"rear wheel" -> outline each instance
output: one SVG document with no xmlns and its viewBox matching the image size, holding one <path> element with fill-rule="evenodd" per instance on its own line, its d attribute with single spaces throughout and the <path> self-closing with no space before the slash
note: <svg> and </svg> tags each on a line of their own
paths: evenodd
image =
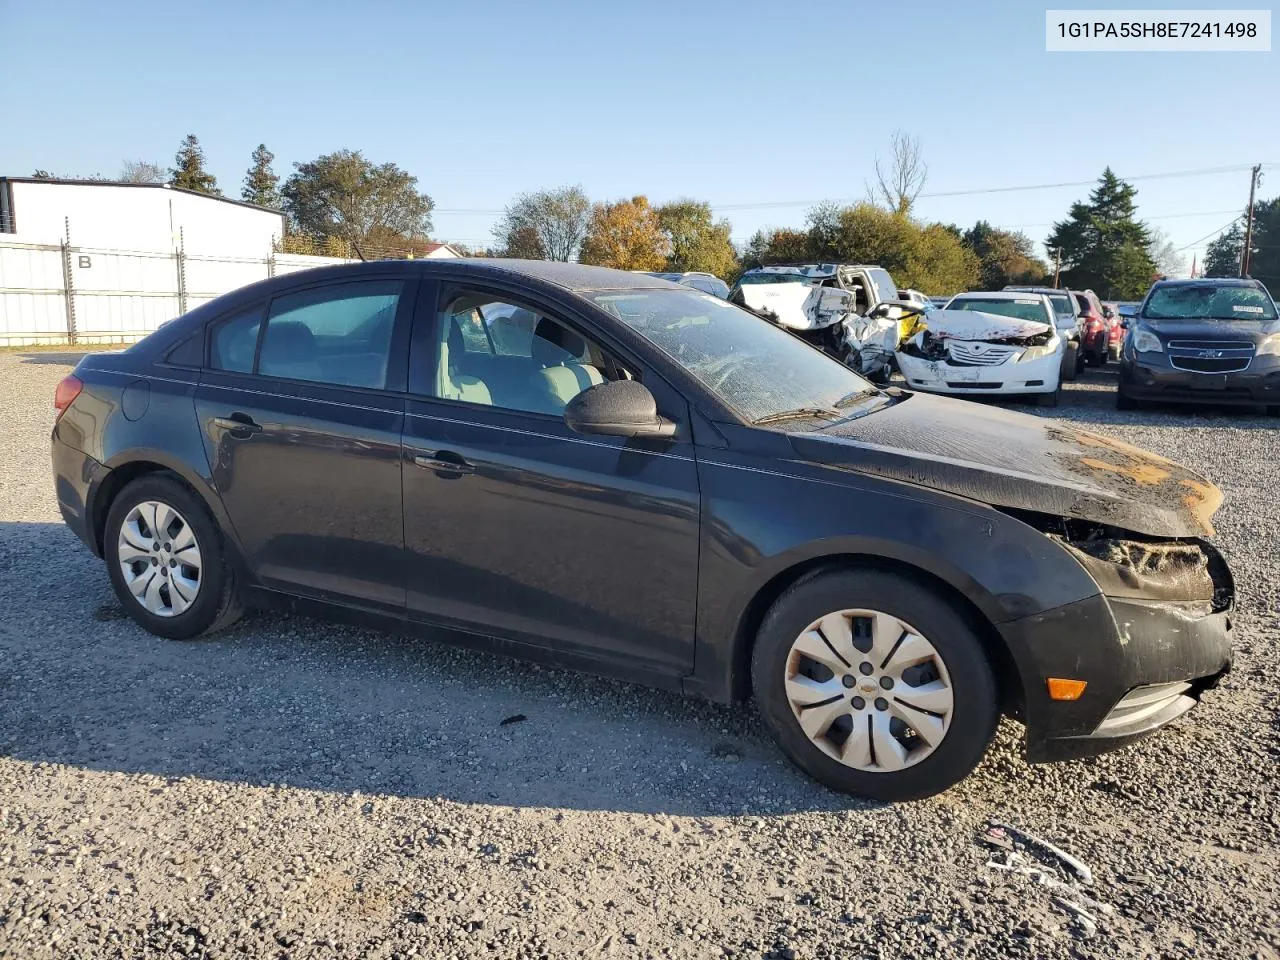
<svg viewBox="0 0 1280 960">
<path fill-rule="evenodd" d="M 997 687 L 982 645 L 962 614 L 931 589 L 903 575 L 873 570 L 842 570 L 819 573 L 800 580 L 777 600 L 761 626 L 752 657 L 753 687 L 762 715 L 781 748 L 802 770 L 832 789 L 882 800 L 915 799 L 941 792 L 966 777 L 980 761 L 992 739 L 999 714 Z"/>
<path fill-rule="evenodd" d="M 176 479 L 163 475 L 147 475 L 127 485 L 114 500 L 108 515 L 104 537 L 104 554 L 114 589 L 129 615 L 150 632 L 171 639 L 187 639 L 228 626 L 241 616 L 232 571 L 226 564 L 221 535 L 203 503 Z"/>
</svg>

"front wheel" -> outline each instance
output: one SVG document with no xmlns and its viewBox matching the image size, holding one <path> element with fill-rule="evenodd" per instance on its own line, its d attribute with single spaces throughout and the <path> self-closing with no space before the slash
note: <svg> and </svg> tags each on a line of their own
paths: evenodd
<svg viewBox="0 0 1280 960">
<path fill-rule="evenodd" d="M 835 570 L 807 576 L 787 590 L 773 605 L 759 630 L 752 658 L 753 690 L 763 717 L 785 754 L 804 771 L 831 789 L 885 801 L 916 799 L 939 793 L 965 778 L 980 762 L 992 739 L 999 716 L 998 690 L 982 644 L 963 615 L 933 590 L 901 574 L 871 570 Z"/>
<path fill-rule="evenodd" d="M 1058 406 L 1060 401 L 1061 387 L 1050 393 L 1045 393 L 1036 395 L 1036 401 L 1039 406 L 1054 408 Z"/>
<path fill-rule="evenodd" d="M 147 475 L 128 484 L 113 501 L 108 515 L 104 537 L 104 555 L 114 589 L 129 615 L 149 632 L 171 639 L 188 639 L 228 626 L 241 615 L 232 572 L 226 564 L 221 535 L 203 503 L 176 479 L 163 475 Z"/>
<path fill-rule="evenodd" d="M 1124 393 L 1123 390 L 1118 389 L 1115 398 L 1115 407 L 1117 410 L 1126 411 L 1136 410 L 1140 408 L 1140 402 Z"/>
</svg>

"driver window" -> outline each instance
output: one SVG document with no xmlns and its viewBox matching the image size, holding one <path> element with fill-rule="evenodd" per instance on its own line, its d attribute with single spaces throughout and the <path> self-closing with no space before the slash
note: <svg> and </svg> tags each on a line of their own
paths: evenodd
<svg viewBox="0 0 1280 960">
<path fill-rule="evenodd" d="M 561 416 L 567 403 L 581 391 L 607 380 L 633 377 L 599 347 L 562 322 L 540 312 L 482 294 L 464 294 L 452 299 L 439 317 L 435 390 L 437 397 L 518 411 Z"/>
</svg>

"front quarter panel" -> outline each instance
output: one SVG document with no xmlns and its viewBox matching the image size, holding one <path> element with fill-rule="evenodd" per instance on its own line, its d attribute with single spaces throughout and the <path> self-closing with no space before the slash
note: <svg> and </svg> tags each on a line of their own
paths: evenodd
<svg viewBox="0 0 1280 960">
<path fill-rule="evenodd" d="M 1097 585 L 1069 555 L 1038 531 L 986 505 L 902 482 L 860 475 L 853 469 L 820 466 L 796 460 L 782 433 L 723 426 L 728 449 L 699 449 L 702 519 L 700 560 L 697 657 L 690 689 L 714 699 L 729 699 L 742 689 L 742 644 L 754 641 L 753 599 L 775 584 L 828 558 L 834 561 L 855 557 L 908 565 L 942 581 L 964 596 L 993 624 L 1016 620 L 1100 594 Z"/>
</svg>

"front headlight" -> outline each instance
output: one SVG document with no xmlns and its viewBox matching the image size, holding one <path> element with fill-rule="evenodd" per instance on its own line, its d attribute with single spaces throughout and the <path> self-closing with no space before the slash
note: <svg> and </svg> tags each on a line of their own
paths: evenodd
<svg viewBox="0 0 1280 960">
<path fill-rule="evenodd" d="M 1265 339 L 1258 347 L 1256 352 L 1256 356 L 1280 356 L 1280 334 L 1273 334 Z"/>
<path fill-rule="evenodd" d="M 1144 328 L 1138 328 L 1133 335 L 1133 346 L 1136 351 L 1141 353 L 1152 352 L 1164 352 L 1163 347 L 1158 337 L 1152 332 Z"/>
<path fill-rule="evenodd" d="M 1030 361 L 1044 358 L 1055 353 L 1059 348 L 1061 341 L 1056 334 L 1045 344 L 1026 348 L 1020 357 L 1018 358 L 1018 362 Z"/>
</svg>

